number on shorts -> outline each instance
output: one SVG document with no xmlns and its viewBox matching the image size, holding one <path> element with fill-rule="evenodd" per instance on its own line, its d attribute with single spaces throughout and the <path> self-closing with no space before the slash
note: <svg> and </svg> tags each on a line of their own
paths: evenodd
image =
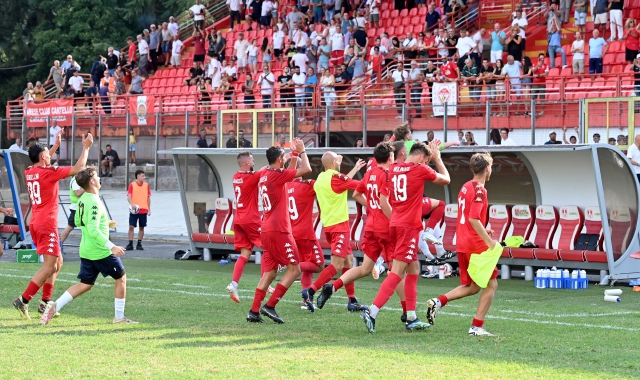
<svg viewBox="0 0 640 380">
<path fill-rule="evenodd" d="M 290 196 L 288 199 L 288 208 L 290 215 L 290 219 L 293 220 L 297 220 L 299 216 L 299 215 L 294 197 Z"/>
<path fill-rule="evenodd" d="M 459 212 L 461 216 L 460 219 L 460 224 L 465 224 L 466 220 L 465 219 L 464 211 L 466 202 L 464 198 L 460 197 L 459 196 L 458 201 Z"/>
<path fill-rule="evenodd" d="M 367 189 L 368 193 L 367 197 L 369 201 L 369 205 L 372 210 L 379 209 L 380 209 L 379 200 L 379 192 L 377 184 L 373 184 L 369 183 L 368 185 L 367 183 Z"/>
<path fill-rule="evenodd" d="M 267 187 L 265 186 L 260 186 L 260 191 L 262 199 L 263 209 L 265 212 L 271 210 L 271 203 L 267 193 Z"/>
<path fill-rule="evenodd" d="M 396 201 L 402 202 L 407 200 L 407 178 L 406 174 L 399 174 L 401 175 L 393 176 L 392 179 L 394 187 L 394 196 Z"/>
<path fill-rule="evenodd" d="M 241 188 L 238 186 L 236 186 L 234 190 L 235 190 L 236 196 L 236 207 L 238 208 L 243 207 L 243 204 L 239 202 L 241 195 Z"/>
<path fill-rule="evenodd" d="M 32 205 L 40 205 L 41 203 L 40 185 L 38 181 L 35 181 L 31 182 L 27 182 L 28 191 Z"/>
</svg>

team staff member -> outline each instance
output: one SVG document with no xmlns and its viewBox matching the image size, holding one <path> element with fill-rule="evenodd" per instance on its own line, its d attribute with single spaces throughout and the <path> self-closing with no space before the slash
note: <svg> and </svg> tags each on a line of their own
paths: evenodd
<svg viewBox="0 0 640 380">
<path fill-rule="evenodd" d="M 125 249 L 128 250 L 133 250 L 133 237 L 135 228 L 139 227 L 136 250 L 143 250 L 141 242 L 144 236 L 144 229 L 147 224 L 147 217 L 151 215 L 151 199 L 150 201 L 151 193 L 149 185 L 145 182 L 146 176 L 143 170 L 137 170 L 135 173 L 136 180 L 129 185 L 127 195 L 127 199 L 130 205 L 129 228 L 128 234 L 129 242 Z"/>
</svg>

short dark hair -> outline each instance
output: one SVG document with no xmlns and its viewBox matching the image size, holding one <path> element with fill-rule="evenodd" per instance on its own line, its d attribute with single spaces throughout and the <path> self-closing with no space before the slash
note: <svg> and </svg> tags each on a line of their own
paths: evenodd
<svg viewBox="0 0 640 380">
<path fill-rule="evenodd" d="M 49 147 L 46 144 L 38 142 L 30 146 L 28 152 L 29 157 L 32 163 L 38 163 L 40 160 L 40 154 Z"/>
<path fill-rule="evenodd" d="M 398 141 L 404 141 L 407 136 L 411 131 L 408 123 L 403 123 L 403 124 L 397 127 L 393 130 L 393 134 Z"/>
<path fill-rule="evenodd" d="M 238 132 L 239 133 L 245 133 L 243 129 L 239 129 Z"/>
<path fill-rule="evenodd" d="M 508 128 L 502 128 L 501 127 L 500 132 L 505 131 L 507 132 L 508 135 L 509 133 L 510 132 Z"/>
<path fill-rule="evenodd" d="M 381 142 L 374 147 L 373 155 L 375 159 L 378 164 L 383 164 L 387 162 L 394 151 L 393 145 L 388 142 Z"/>
<path fill-rule="evenodd" d="M 493 158 L 489 152 L 481 152 L 479 153 L 475 153 L 470 159 L 470 166 L 471 170 L 474 174 L 478 174 L 485 170 L 486 167 L 491 166 L 493 162 Z"/>
<path fill-rule="evenodd" d="M 139 169 L 140 170 L 136 170 L 135 175 L 136 180 L 140 174 L 144 174 L 144 171 Z"/>
<path fill-rule="evenodd" d="M 249 152 L 247 151 L 246 151 L 239 153 L 237 156 L 237 161 L 239 162 L 242 158 L 247 157 L 249 157 L 253 155 Z"/>
<path fill-rule="evenodd" d="M 278 146 L 273 146 L 266 150 L 266 155 L 268 162 L 269 166 L 273 164 L 280 158 L 284 155 L 284 149 Z"/>
<path fill-rule="evenodd" d="M 431 157 L 431 152 L 429 148 L 425 143 L 418 141 L 413 144 L 409 153 L 411 155 L 418 155 L 423 154 L 427 157 Z"/>
<path fill-rule="evenodd" d="M 97 171 L 96 167 L 91 166 L 81 170 L 76 174 L 75 178 L 76 182 L 79 186 L 85 190 L 89 189 L 89 183 L 91 179 Z"/>
<path fill-rule="evenodd" d="M 593 136 L 593 138 L 597 138 L 595 137 L 600 138 L 601 137 L 599 133 L 595 133 Z"/>
<path fill-rule="evenodd" d="M 394 152 L 396 154 L 402 151 L 403 148 L 406 149 L 406 146 L 404 141 L 395 141 L 393 142 Z"/>
<path fill-rule="evenodd" d="M 106 147 L 111 147 L 111 145 L 109 144 L 107 144 Z"/>
</svg>

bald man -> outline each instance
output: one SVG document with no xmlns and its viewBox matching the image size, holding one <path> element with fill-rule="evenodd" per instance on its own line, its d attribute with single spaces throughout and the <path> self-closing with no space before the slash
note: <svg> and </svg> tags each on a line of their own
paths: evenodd
<svg viewBox="0 0 640 380">
<path fill-rule="evenodd" d="M 630 145 L 627 151 L 627 155 L 633 167 L 635 174 L 640 182 L 640 134 L 635 136 L 634 143 Z"/>
<path fill-rule="evenodd" d="M 366 163 L 362 160 L 358 160 L 353 169 L 346 175 L 339 173 L 343 157 L 327 150 L 322 157 L 322 163 L 325 171 L 319 174 L 314 186 L 320 210 L 320 216 L 325 232 L 325 236 L 331 246 L 332 262 L 319 275 L 316 281 L 308 288 L 302 290 L 302 297 L 309 310 L 314 310 L 313 298 L 318 289 L 328 282 L 340 271 L 344 273 L 353 266 L 353 255 L 349 241 L 350 235 L 349 217 L 347 201 L 347 190 L 355 190 L 361 182 L 351 179 Z M 349 301 L 347 307 L 349 311 L 360 311 L 362 307 L 355 297 L 355 284 L 351 283 L 345 286 Z"/>
</svg>

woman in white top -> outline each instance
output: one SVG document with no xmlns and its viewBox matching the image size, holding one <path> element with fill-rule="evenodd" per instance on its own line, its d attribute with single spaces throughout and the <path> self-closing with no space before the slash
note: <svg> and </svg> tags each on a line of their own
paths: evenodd
<svg viewBox="0 0 640 380">
<path fill-rule="evenodd" d="M 257 76 L 257 71 L 258 53 L 257 40 L 254 38 L 251 42 L 251 44 L 248 49 L 248 61 L 250 69 L 251 72 L 253 76 Z"/>
<path fill-rule="evenodd" d="M 363 17 L 363 15 L 361 11 L 357 11 L 356 13 L 357 15 L 354 20 L 356 28 L 359 27 L 363 29 L 365 29 L 365 25 L 367 22 L 365 17 Z"/>
<path fill-rule="evenodd" d="M 278 17 L 277 20 L 276 26 L 278 27 L 278 30 L 283 31 L 287 36 L 289 33 L 288 25 L 287 24 L 282 17 Z"/>
<path fill-rule="evenodd" d="M 333 104 L 336 98 L 335 87 L 335 79 L 329 70 L 322 68 L 323 72 L 320 81 L 320 85 L 323 91 L 324 95 L 325 102 L 327 107 L 332 107 Z M 330 116 L 334 115 L 333 112 L 330 108 Z"/>
<path fill-rule="evenodd" d="M 336 33 L 337 27 L 337 23 L 335 19 L 331 19 L 330 21 L 330 25 L 328 33 L 329 33 L 329 36 L 331 36 Z M 326 35 L 325 37 L 327 37 Z"/>
</svg>

